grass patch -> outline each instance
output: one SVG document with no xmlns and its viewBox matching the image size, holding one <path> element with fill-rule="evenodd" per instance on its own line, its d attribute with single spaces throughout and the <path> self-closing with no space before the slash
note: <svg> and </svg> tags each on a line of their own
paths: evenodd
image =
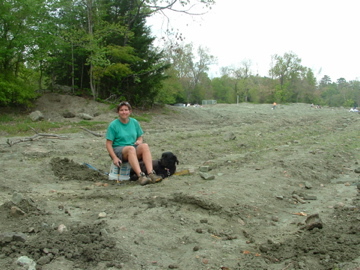
<svg viewBox="0 0 360 270">
<path fill-rule="evenodd" d="M 42 133 L 54 133 L 59 134 L 80 132 L 80 128 L 86 128 L 94 131 L 106 129 L 111 121 L 110 119 L 108 122 L 90 121 L 83 120 L 78 122 L 52 122 L 44 120 L 45 121 L 34 122 L 30 119 L 28 115 L 19 113 L 9 112 L 2 112 L 0 115 L 0 136 L 23 136 L 34 135 L 35 132 Z M 141 122 L 151 122 L 152 118 L 154 114 L 150 112 L 149 113 L 139 112 L 138 113 L 134 113 L 130 116 Z M 116 105 L 110 104 L 108 109 L 103 109 L 106 111 L 110 109 L 116 108 Z M 165 111 L 166 114 L 172 111 L 167 108 L 161 108 L 161 111 Z M 114 119 L 116 119 L 118 115 L 114 114 Z"/>
<path fill-rule="evenodd" d="M 167 115 L 168 115 L 173 112 L 173 111 L 166 107 L 164 107 L 161 112 L 162 114 Z"/>
<path fill-rule="evenodd" d="M 137 115 L 133 115 L 131 116 L 140 122 L 150 122 L 152 117 L 151 116 L 150 114 L 144 113 L 145 114 Z"/>
<path fill-rule="evenodd" d="M 78 132 L 81 127 L 94 130 L 98 130 L 106 128 L 108 124 L 107 122 L 91 121 L 81 121 L 77 123 L 63 122 L 54 122 L 44 121 L 34 122 L 26 116 L 17 116 L 9 114 L 1 115 L 0 120 L 0 135 L 5 136 L 21 136 L 32 135 L 36 132 L 41 133 L 73 133 Z"/>
<path fill-rule="evenodd" d="M 57 134 L 72 133 L 80 132 L 80 128 L 86 128 L 94 131 L 106 129 L 110 121 L 109 122 L 99 121 L 88 121 L 84 120 L 77 122 L 55 122 L 45 121 L 33 122 L 27 115 L 2 114 L 0 117 L 0 136 L 21 136 L 34 135 L 35 132 L 42 133 L 52 133 L 56 132 Z M 132 117 L 136 119 L 140 122 L 150 122 L 152 118 L 150 114 L 145 113 L 140 115 L 132 115 Z"/>
<path fill-rule="evenodd" d="M 13 121 L 14 121 L 14 117 L 11 115 L 7 114 L 3 114 L 1 115 L 0 116 L 0 123 L 7 123 Z"/>
</svg>

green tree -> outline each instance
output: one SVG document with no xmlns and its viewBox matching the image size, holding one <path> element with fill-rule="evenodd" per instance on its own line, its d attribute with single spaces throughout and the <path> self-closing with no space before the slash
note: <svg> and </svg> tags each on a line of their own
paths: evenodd
<svg viewBox="0 0 360 270">
<path fill-rule="evenodd" d="M 216 63 L 216 58 L 210 54 L 208 49 L 201 46 L 199 46 L 197 50 L 197 54 L 195 59 L 198 61 L 194 62 L 193 59 L 189 59 L 190 67 L 192 75 L 193 83 L 193 99 L 187 101 L 194 103 L 201 103 L 201 99 L 210 99 L 213 95 L 211 85 L 211 81 L 208 76 L 207 73 L 209 69 L 209 65 Z"/>
<path fill-rule="evenodd" d="M 68 49 L 62 50 L 57 58 L 61 61 L 53 61 L 52 67 L 48 69 L 57 76 L 52 76 L 58 84 L 70 85 L 70 78 L 82 78 L 81 81 L 75 82 L 77 88 L 91 88 L 91 96 L 103 98 L 113 96 L 117 99 L 126 99 L 138 104 L 152 104 L 160 91 L 165 77 L 164 71 L 169 67 L 162 59 L 162 52 L 152 47 L 154 38 L 150 36 L 150 31 L 146 24 L 146 18 L 156 12 L 166 9 L 173 10 L 177 1 L 153 1 L 149 2 L 137 0 L 114 0 L 110 1 L 96 0 L 77 1 L 73 0 L 62 0 L 66 3 L 73 2 L 72 8 L 67 3 L 60 13 L 62 23 L 64 42 Z M 185 12 L 189 2 L 178 2 Z M 79 33 L 83 31 L 85 37 L 81 39 L 79 35 L 72 35 L 67 33 Z M 206 5 L 214 1 L 200 1 Z M 72 18 L 77 18 L 73 22 Z M 59 75 L 61 70 L 63 74 Z"/>
<path fill-rule="evenodd" d="M 194 58 L 193 51 L 193 45 L 191 44 L 181 45 L 177 44 L 167 43 L 165 51 L 165 58 L 167 62 L 171 67 L 168 74 L 170 79 L 176 78 L 179 82 L 182 87 L 178 88 L 182 92 L 177 94 L 176 102 L 188 103 L 191 98 L 191 94 L 193 89 L 194 84 L 193 84 L 191 71 L 192 59 Z"/>
<path fill-rule="evenodd" d="M 349 83 L 351 91 L 350 93 L 351 97 L 350 99 L 353 100 L 353 104 L 350 105 L 350 107 L 354 107 L 352 106 L 359 107 L 360 105 L 360 81 L 354 80 L 355 81 L 350 81 Z"/>
<path fill-rule="evenodd" d="M 341 96 L 338 90 L 336 83 L 329 83 L 323 84 L 325 83 L 320 83 L 319 88 L 321 99 L 323 100 L 323 104 L 327 104 L 330 106 L 337 106 L 340 104 Z"/>
<path fill-rule="evenodd" d="M 278 84 L 276 86 L 275 91 L 275 95 L 276 101 L 281 102 L 287 102 L 292 101 L 293 94 L 294 88 L 294 82 L 298 79 L 300 74 L 304 69 L 301 65 L 301 60 L 298 56 L 291 52 L 283 54 L 284 56 L 277 55 L 273 55 L 272 58 L 273 65 L 269 72 L 270 76 L 278 80 Z"/>
<path fill-rule="evenodd" d="M 315 102 L 318 98 L 317 98 L 315 93 L 316 89 L 316 79 L 313 72 L 310 68 L 306 68 L 304 67 L 302 71 L 298 74 L 298 78 L 297 79 L 292 81 L 293 83 L 293 97 L 292 101 L 297 102 L 311 103 Z"/>
<path fill-rule="evenodd" d="M 32 70 L 27 69 L 33 65 L 36 53 L 39 50 L 38 37 L 42 36 L 43 25 L 46 25 L 46 21 L 49 17 L 46 8 L 44 0 L 19 0 L 15 1 L 9 0 L 4 0 L 0 2 L 0 86 L 0 105 L 4 105 L 29 104 L 29 101 L 36 97 L 35 91 L 37 86 L 34 78 L 38 75 Z"/>
<path fill-rule="evenodd" d="M 254 76 L 253 75 L 251 79 L 254 86 L 250 89 L 249 93 L 252 102 L 257 103 L 271 103 L 275 100 L 275 82 L 273 79 L 266 77 Z"/>
<path fill-rule="evenodd" d="M 233 77 L 235 78 L 234 83 L 234 91 L 238 102 L 241 100 L 245 101 L 243 102 L 248 102 L 249 96 L 249 92 L 251 83 L 250 79 L 251 75 L 251 61 L 249 60 L 243 60 L 241 63 L 240 67 L 236 68 L 231 68 L 230 71 Z M 241 98 L 239 101 L 239 97 Z"/>
<path fill-rule="evenodd" d="M 319 86 L 321 87 L 325 87 L 331 84 L 332 83 L 331 79 L 328 75 L 324 75 L 322 79 L 320 81 Z"/>
<path fill-rule="evenodd" d="M 351 99 L 351 94 L 350 96 L 351 89 L 350 91 L 350 86 L 344 78 L 340 78 L 337 80 L 337 84 L 338 90 L 341 95 L 343 99 L 343 101 L 342 105 L 349 105 L 346 103 L 350 102 L 347 100 Z M 352 102 L 353 104 L 353 101 Z"/>
<path fill-rule="evenodd" d="M 214 93 L 213 99 L 215 99 L 220 103 L 234 103 L 236 100 L 233 93 L 234 93 L 233 87 L 234 83 L 234 79 L 228 76 L 227 71 L 224 71 L 222 76 L 220 78 L 216 78 L 212 79 L 212 86 Z"/>
<path fill-rule="evenodd" d="M 180 81 L 177 76 L 177 72 L 174 68 L 170 68 L 164 73 L 167 75 L 167 79 L 163 81 L 163 86 L 160 90 L 158 95 L 156 99 L 157 102 L 164 104 L 168 104 L 183 103 L 185 102 L 185 98 L 183 95 L 184 92 Z"/>
<path fill-rule="evenodd" d="M 165 60 L 172 66 L 169 75 L 177 77 L 181 85 L 182 93 L 176 96 L 178 97 L 177 102 L 194 103 L 199 103 L 206 97 L 212 96 L 211 81 L 208 77 L 207 72 L 209 69 L 209 65 L 213 64 L 216 60 L 213 56 L 209 54 L 208 49 L 201 47 L 197 48 L 197 54 L 194 53 L 193 43 L 183 45 L 171 43 L 167 43 L 165 53 Z"/>
</svg>

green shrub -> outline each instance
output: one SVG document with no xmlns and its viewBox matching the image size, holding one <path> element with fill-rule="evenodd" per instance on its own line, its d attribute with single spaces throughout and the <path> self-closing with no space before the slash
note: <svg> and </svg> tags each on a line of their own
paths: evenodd
<svg viewBox="0 0 360 270">
<path fill-rule="evenodd" d="M 8 106 L 21 105 L 30 106 L 32 102 L 36 97 L 35 88 L 29 84 L 28 84 L 20 79 L 14 78 L 9 79 L 5 79 L 4 76 L 0 76 L 0 106 Z"/>
</svg>

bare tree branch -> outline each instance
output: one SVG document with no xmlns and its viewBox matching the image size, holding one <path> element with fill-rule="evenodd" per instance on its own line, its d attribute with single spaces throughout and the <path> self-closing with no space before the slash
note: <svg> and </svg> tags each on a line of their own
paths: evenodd
<svg viewBox="0 0 360 270">
<path fill-rule="evenodd" d="M 13 141 L 9 139 L 7 139 L 7 143 L 10 147 L 14 145 L 15 144 L 23 142 L 32 141 L 38 140 L 43 138 L 60 139 L 68 139 L 68 137 L 54 134 L 41 133 L 37 133 L 34 128 L 30 127 L 32 130 L 36 132 L 36 133 L 34 136 L 17 140 L 18 141 Z"/>
</svg>

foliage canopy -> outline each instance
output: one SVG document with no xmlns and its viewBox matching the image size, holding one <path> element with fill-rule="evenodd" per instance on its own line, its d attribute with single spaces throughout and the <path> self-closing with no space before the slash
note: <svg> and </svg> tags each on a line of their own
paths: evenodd
<svg viewBox="0 0 360 270">
<path fill-rule="evenodd" d="M 194 3 L 209 9 L 215 0 L 148 0 L 2 0 L 0 6 L 0 106 L 29 105 L 43 90 L 60 91 L 70 94 L 88 96 L 98 100 L 117 102 L 125 99 L 137 106 L 150 106 L 155 103 L 200 103 L 204 99 L 213 99 L 226 103 L 244 102 L 267 103 L 302 102 L 334 106 L 358 106 L 360 102 L 360 81 L 347 82 L 343 77 L 334 82 L 326 74 L 318 83 L 312 70 L 301 64 L 301 58 L 291 51 L 281 55 L 273 55 L 268 77 L 261 77 L 253 72 L 250 60 L 245 60 L 236 67 L 223 67 L 220 77 L 211 78 L 210 67 L 218 61 L 205 47 L 194 48 L 192 43 L 184 44 L 180 34 L 166 43 L 161 49 L 154 47 L 154 38 L 146 22 L 147 18 L 166 9 L 191 14 L 191 8 Z"/>
</svg>

